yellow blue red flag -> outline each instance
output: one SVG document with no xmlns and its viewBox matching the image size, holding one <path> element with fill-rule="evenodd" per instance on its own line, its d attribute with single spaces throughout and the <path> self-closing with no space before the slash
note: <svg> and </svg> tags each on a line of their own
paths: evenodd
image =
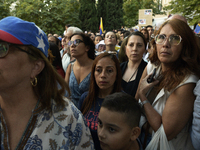
<svg viewBox="0 0 200 150">
<path fill-rule="evenodd" d="M 197 34 L 200 34 L 200 24 L 199 22 L 196 26 L 195 30 L 193 31 Z"/>
<path fill-rule="evenodd" d="M 103 25 L 102 16 L 100 19 L 100 24 L 99 28 L 100 32 L 100 36 L 103 32 Z"/>
</svg>

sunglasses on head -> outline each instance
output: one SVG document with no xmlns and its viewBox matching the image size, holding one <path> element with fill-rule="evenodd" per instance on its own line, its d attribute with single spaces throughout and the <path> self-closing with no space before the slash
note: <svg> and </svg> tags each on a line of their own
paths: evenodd
<svg viewBox="0 0 200 150">
<path fill-rule="evenodd" d="M 21 48 L 16 45 L 2 41 L 0 41 L 0 58 L 4 57 L 8 54 L 9 50 L 9 47 L 12 46 L 13 46 L 21 51 L 33 56 L 34 55 L 25 50 Z"/>
<path fill-rule="evenodd" d="M 177 35 L 173 34 L 168 37 L 165 36 L 167 35 L 162 34 L 158 34 L 157 36 L 156 34 L 155 40 L 156 44 L 164 44 L 164 43 L 167 39 L 171 45 L 179 45 L 182 39 L 180 35 Z"/>
<path fill-rule="evenodd" d="M 101 54 L 106 53 L 114 55 L 117 55 L 117 51 L 102 51 L 100 52 L 96 52 L 95 55 L 97 56 Z"/>
<path fill-rule="evenodd" d="M 73 41 L 69 41 L 68 44 L 69 48 L 73 43 L 76 47 L 77 46 L 82 42 L 84 42 L 82 40 L 78 39 L 77 39 Z"/>
</svg>

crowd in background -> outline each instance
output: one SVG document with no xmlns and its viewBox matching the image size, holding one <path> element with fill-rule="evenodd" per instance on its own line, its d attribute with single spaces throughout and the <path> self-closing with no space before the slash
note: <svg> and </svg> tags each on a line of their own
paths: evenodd
<svg viewBox="0 0 200 150">
<path fill-rule="evenodd" d="M 131 29 L 126 30 L 123 28 L 111 31 L 106 31 L 100 35 L 100 33 L 94 33 L 85 31 L 85 34 L 87 34 L 95 44 L 95 54 L 96 56 L 107 53 L 106 55 L 113 54 L 118 58 L 118 62 L 114 61 L 115 65 L 119 62 L 120 69 L 120 73 L 118 70 L 119 68 L 116 66 L 117 71 L 117 77 L 113 78 L 113 82 L 110 78 L 111 83 L 115 88 L 117 83 L 116 79 L 122 82 L 116 86 L 124 92 L 129 94 L 134 97 L 138 100 L 143 104 L 143 102 L 139 94 L 138 88 L 140 80 L 145 75 L 141 75 L 146 71 L 146 65 L 150 66 L 150 62 L 156 62 L 155 66 L 150 68 L 159 68 L 159 72 L 165 72 L 161 71 L 158 63 L 152 55 L 150 58 L 150 54 L 155 55 L 153 51 L 154 51 L 156 44 L 159 45 L 156 41 L 156 36 L 160 32 L 159 28 L 154 29 L 154 27 L 150 25 L 146 26 L 147 27 L 142 27 L 139 31 Z M 91 74 L 86 73 L 91 76 L 89 80 L 82 82 L 89 87 L 84 87 L 85 90 L 80 91 L 79 92 L 80 88 L 70 87 L 72 101 L 74 93 L 78 96 L 79 104 L 75 103 L 75 104 L 82 112 L 85 117 L 92 134 L 95 144 L 96 149 L 100 148 L 98 137 L 96 132 L 98 124 L 98 114 L 102 103 L 105 97 L 110 94 L 117 91 L 112 88 L 110 90 L 106 89 L 103 93 L 101 87 L 97 82 L 94 75 L 95 73 L 95 65 L 97 65 L 96 60 L 92 67 Z M 152 139 L 152 133 L 145 130 L 153 130 L 153 133 L 158 130 L 158 128 L 154 129 L 151 128 L 155 124 L 151 123 L 151 118 L 150 121 L 146 121 L 141 127 L 140 141 L 142 142 L 144 149 Z M 187 83 L 181 84 L 186 79 L 182 78 L 179 82 L 174 77 L 176 88 L 173 84 L 168 90 L 171 91 Z M 187 20 L 183 17 L 179 15 L 175 15 L 167 20 L 177 19 L 182 21 L 187 24 Z M 155 94 L 151 103 L 155 110 L 160 109 L 157 104 L 152 101 L 157 98 Z M 167 87 L 168 82 L 163 80 L 161 88 Z M 74 28 L 69 25 L 66 25 L 66 30 L 64 33 L 64 39 L 67 32 L 67 28 Z M 193 104 L 195 98 L 192 98 L 193 90 L 191 90 L 191 103 Z M 197 33 L 195 37 L 197 41 L 196 45 L 199 45 L 199 39 Z M 176 33 L 181 31 L 177 31 L 173 27 L 167 30 L 172 30 Z M 189 83 L 195 83 L 192 85 L 195 85 L 197 81 L 195 77 L 194 81 L 189 81 Z M 167 95 L 165 99 L 166 101 L 169 96 L 169 99 L 173 99 L 171 95 Z M 183 146 L 190 148 L 191 146 L 185 145 L 179 146 L 180 150 Z M 199 76 L 198 72 L 199 68 L 195 68 L 196 72 L 197 77 Z M 150 96 L 146 96 L 144 100 L 144 104 L 149 97 Z M 178 115 L 174 122 L 175 124 L 178 120 L 179 116 Z M 173 74 L 172 67 L 170 70 L 170 75 Z M 157 70 L 157 78 L 161 78 L 158 72 Z M 161 115 L 165 109 L 162 110 L 158 113 Z M 166 33 L 160 38 L 166 38 Z M 78 72 L 74 76 L 78 78 L 79 74 Z M 149 70 L 146 75 L 153 73 Z M 191 115 L 192 110 L 190 108 L 190 114 L 188 111 L 188 115 Z M 108 62 L 110 61 L 106 59 L 107 64 L 113 64 Z M 181 43 L 182 37 L 178 37 Z M 172 83 L 172 77 L 168 80 Z M 166 110 L 169 107 L 170 103 L 169 101 Z M 178 108 L 172 111 L 176 111 L 180 110 Z M 167 48 L 172 46 L 164 45 Z M 182 32 L 185 30 L 191 30 L 185 28 Z M 101 72 L 104 67 L 101 66 Z M 178 141 L 174 146 L 176 148 Z M 170 116 L 166 117 L 171 120 Z M 103 55 L 100 57 L 108 57 Z M 177 75 L 181 79 L 181 75 Z M 135 44 L 137 47 L 133 48 Z M 177 74 L 175 70 L 174 75 Z M 149 119 L 145 117 L 143 117 L 147 120 Z M 171 38 L 177 38 L 176 36 Z M 170 44 L 174 46 L 172 42 Z M 197 61 L 195 65 L 198 65 Z M 187 68 L 190 69 L 194 73 L 191 68 Z M 83 84 L 80 81 L 79 84 Z M 151 107 L 146 109 L 152 109 Z M 99 57 L 96 58 L 98 61 Z M 187 75 L 186 71 L 184 74 Z M 161 89 L 156 92 L 158 93 Z M 179 127 L 177 130 L 180 131 Z M 78 93 L 74 91 L 79 91 Z M 187 138 L 183 140 L 188 140 Z M 170 24 L 171 27 L 173 24 Z M 120 76 L 120 80 L 119 77 L 118 73 Z M 189 93 L 186 95 L 189 96 Z M 150 113 L 151 116 L 153 113 Z M 171 127 L 174 129 L 174 126 Z M 156 87 L 154 84 L 154 88 Z M 200 137 L 196 137 L 199 139 Z M 176 84 L 179 83 L 180 85 Z M 96 85 L 97 87 L 93 86 Z"/>
<path fill-rule="evenodd" d="M 200 89 L 200 38 L 189 27 L 185 18 L 179 15 L 174 15 L 169 18 L 157 29 L 150 25 L 143 27 L 138 31 L 131 29 L 127 30 L 123 28 L 105 32 L 101 34 L 88 31 L 83 31 L 77 27 L 67 24 L 63 35 L 49 33 L 48 36 L 38 27 L 33 23 L 27 22 L 15 17 L 8 17 L 0 20 L 0 69 L 3 80 L 0 85 L 1 145 L 1 149 L 30 149 L 34 147 L 46 149 L 78 149 L 114 150 L 121 149 L 151 150 L 158 149 L 187 150 L 200 149 Z M 18 32 L 14 32 L 17 26 Z M 26 37 L 31 37 L 27 41 Z"/>
</svg>

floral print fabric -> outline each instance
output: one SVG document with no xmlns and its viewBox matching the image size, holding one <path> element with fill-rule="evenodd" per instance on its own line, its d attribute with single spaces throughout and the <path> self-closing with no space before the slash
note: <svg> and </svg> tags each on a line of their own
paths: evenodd
<svg viewBox="0 0 200 150">
<path fill-rule="evenodd" d="M 39 108 L 32 113 L 37 116 L 37 118 L 33 129 L 24 146 L 22 150 L 56 150 L 93 150 L 94 146 L 90 132 L 89 128 L 87 126 L 83 116 L 80 111 L 76 108 L 72 102 L 65 98 L 66 104 L 67 105 L 63 108 L 58 107 L 52 99 L 52 112 L 45 110 L 38 111 Z M 3 123 L 5 126 L 5 121 L 3 117 L 1 108 L 0 107 L 1 121 L 0 119 L 1 133 L 1 150 L 11 149 L 9 147 L 8 135 L 8 131 L 6 125 L 3 129 Z"/>
</svg>

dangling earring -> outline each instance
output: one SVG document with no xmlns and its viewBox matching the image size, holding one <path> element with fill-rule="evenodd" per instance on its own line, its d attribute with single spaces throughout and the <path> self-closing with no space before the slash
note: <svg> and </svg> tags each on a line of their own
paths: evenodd
<svg viewBox="0 0 200 150">
<path fill-rule="evenodd" d="M 31 81 L 32 86 L 35 86 L 33 87 L 37 86 L 37 78 L 35 77 L 33 81 Z"/>
</svg>

